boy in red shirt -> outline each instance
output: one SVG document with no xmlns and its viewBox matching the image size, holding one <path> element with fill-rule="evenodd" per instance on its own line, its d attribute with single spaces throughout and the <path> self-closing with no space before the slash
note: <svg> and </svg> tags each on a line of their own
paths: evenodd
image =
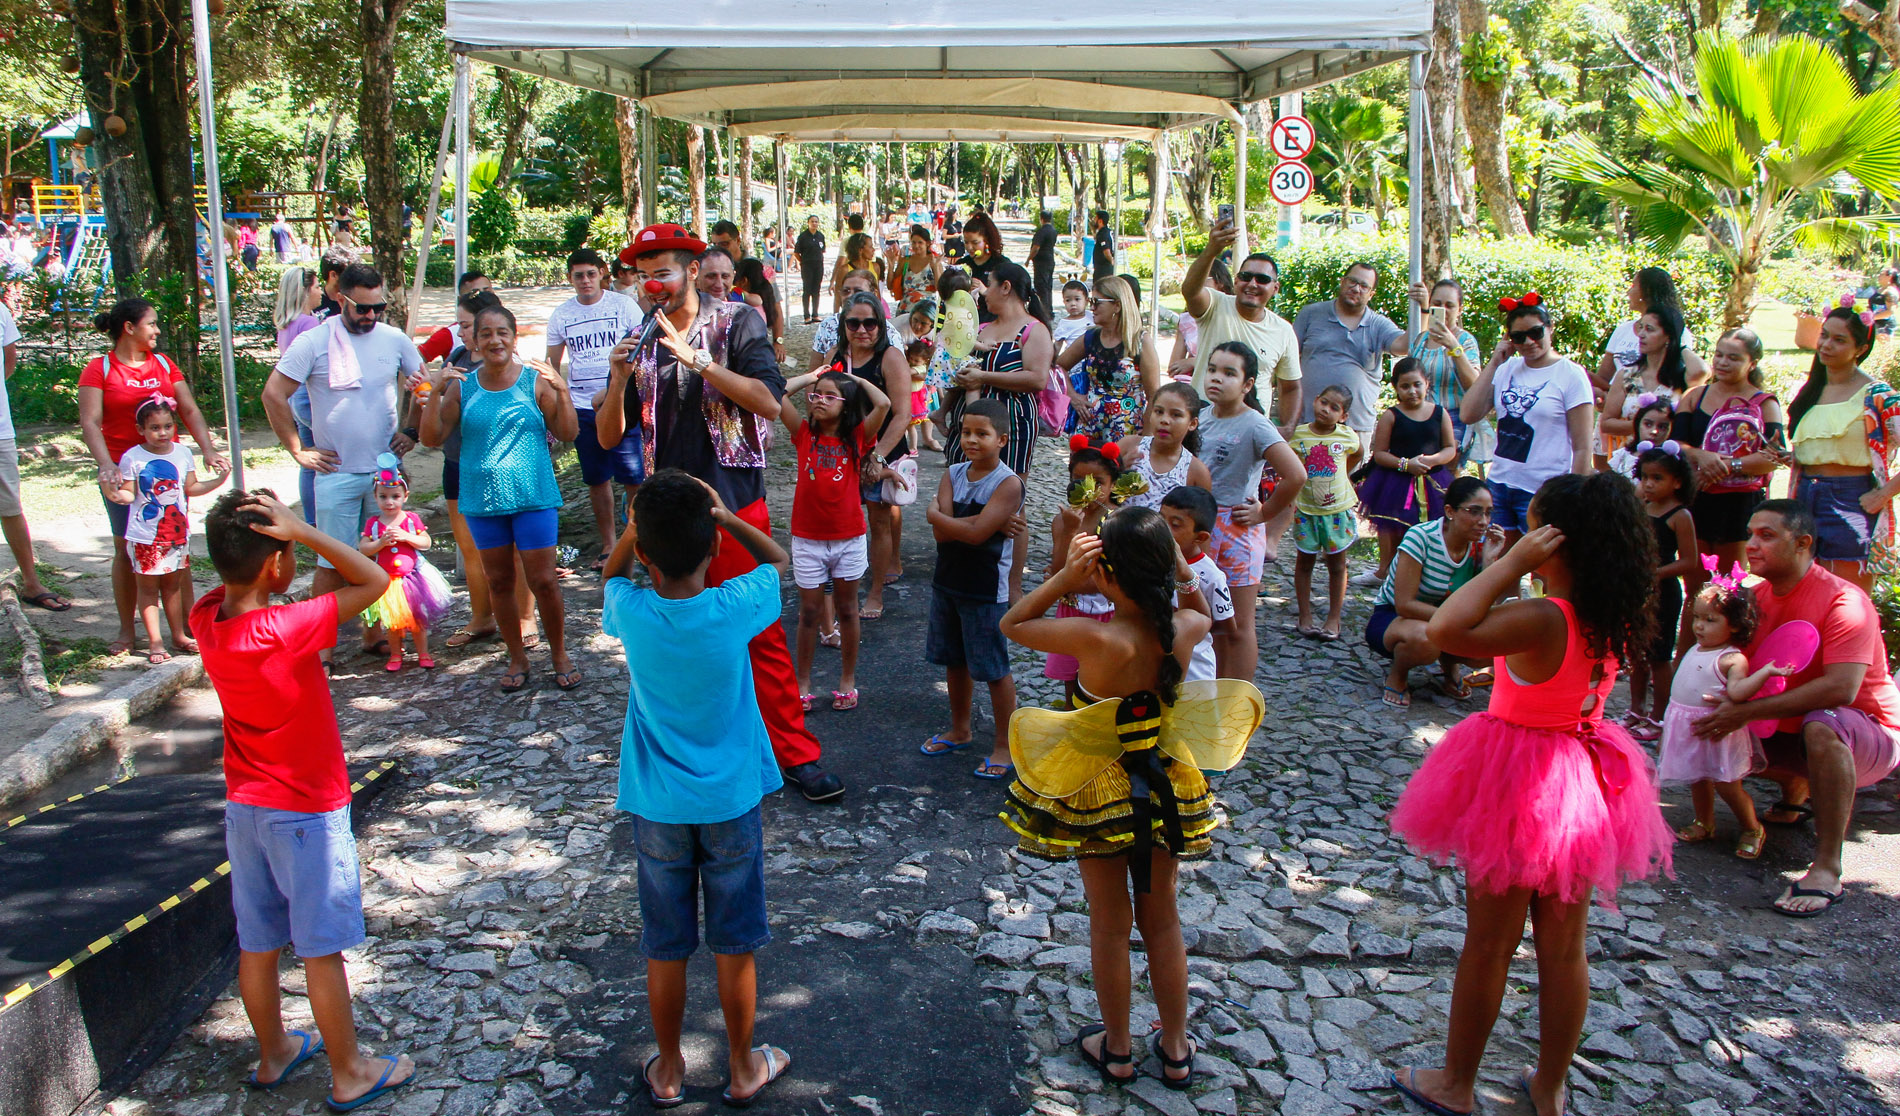
<svg viewBox="0 0 1900 1116">
<path fill-rule="evenodd" d="M 310 526 L 266 491 L 229 493 L 218 501 L 205 520 L 206 545 L 223 584 L 200 599 L 190 614 L 203 662 L 222 703 L 225 723 L 226 834 L 240 951 L 239 990 L 260 1046 L 260 1062 L 248 1081 L 254 1088 L 274 1089 L 305 1061 L 327 1050 L 333 1077 L 328 1106 L 339 1113 L 359 1107 L 409 1082 L 415 1067 L 407 1056 L 364 1057 L 358 1050 L 342 951 L 365 940 L 358 861 L 350 820 L 350 790 L 331 694 L 318 651 L 334 645 L 339 618 L 356 615 L 382 595 L 389 577 L 374 560 Z M 320 1037 L 283 1029 L 278 973 L 281 948 L 292 943 L 305 964 L 308 996 Z M 289 605 L 271 605 L 270 596 L 287 592 L 296 574 L 296 543 L 304 544 L 329 561 L 346 585 L 334 592 Z"/>
</svg>

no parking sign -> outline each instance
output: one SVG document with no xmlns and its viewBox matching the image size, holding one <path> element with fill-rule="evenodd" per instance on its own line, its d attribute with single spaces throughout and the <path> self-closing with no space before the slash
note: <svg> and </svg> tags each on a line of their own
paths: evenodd
<svg viewBox="0 0 1900 1116">
<path fill-rule="evenodd" d="M 1303 160 L 1313 150 L 1316 140 L 1315 131 L 1306 117 L 1297 115 L 1280 117 L 1272 123 L 1269 134 L 1269 145 L 1282 162 Z"/>
</svg>

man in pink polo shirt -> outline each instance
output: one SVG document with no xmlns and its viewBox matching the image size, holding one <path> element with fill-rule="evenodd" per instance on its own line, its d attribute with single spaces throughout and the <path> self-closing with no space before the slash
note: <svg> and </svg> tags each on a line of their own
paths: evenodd
<svg viewBox="0 0 1900 1116">
<path fill-rule="evenodd" d="M 1809 665 L 1789 677 L 1785 692 L 1743 703 L 1721 702 L 1697 726 L 1699 733 L 1716 738 L 1756 720 L 1778 719 L 1777 731 L 1762 740 L 1769 764 L 1764 774 L 1782 784 L 1783 800 L 1773 811 L 1800 817 L 1812 811 L 1816 830 L 1816 854 L 1805 875 L 1774 901 L 1777 912 L 1806 919 L 1823 913 L 1841 898 L 1842 850 L 1857 788 L 1872 786 L 1900 767 L 1900 691 L 1891 679 L 1875 607 L 1863 591 L 1814 562 L 1815 520 L 1801 504 L 1785 499 L 1764 502 L 1750 518 L 1746 553 L 1753 573 L 1766 582 L 1754 588 L 1763 614 L 1748 656 L 1755 663 L 1758 647 L 1782 624 L 1804 620 L 1820 632 L 1820 646 Z"/>
</svg>

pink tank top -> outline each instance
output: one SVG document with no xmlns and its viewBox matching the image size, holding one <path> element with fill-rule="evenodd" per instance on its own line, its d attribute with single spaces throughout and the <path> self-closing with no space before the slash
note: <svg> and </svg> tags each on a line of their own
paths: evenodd
<svg viewBox="0 0 1900 1116">
<path fill-rule="evenodd" d="M 1511 674 L 1502 655 L 1494 660 L 1495 682 L 1489 711 L 1494 717 L 1529 728 L 1569 731 L 1601 723 L 1605 700 L 1614 688 L 1618 666 L 1613 658 L 1594 659 L 1589 656 L 1571 602 L 1558 598 L 1546 598 L 1563 612 L 1567 629 L 1564 659 L 1559 671 L 1545 682 L 1536 684 L 1522 683 Z M 1592 675 L 1601 662 L 1603 674 L 1593 682 Z M 1585 713 L 1585 701 L 1594 693 L 1595 699 Z"/>
</svg>

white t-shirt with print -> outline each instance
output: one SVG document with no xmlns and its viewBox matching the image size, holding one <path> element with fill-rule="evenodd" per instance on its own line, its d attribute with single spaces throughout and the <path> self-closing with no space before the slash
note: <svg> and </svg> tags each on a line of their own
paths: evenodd
<svg viewBox="0 0 1900 1116">
<path fill-rule="evenodd" d="M 1210 611 L 1213 621 L 1217 623 L 1235 616 L 1228 579 L 1209 554 L 1204 553 L 1190 564 Z M 1212 680 L 1216 678 L 1216 662 L 1211 629 L 1196 645 L 1185 673 L 1185 681 Z"/>
<path fill-rule="evenodd" d="M 155 454 L 141 445 L 135 445 L 122 456 L 118 466 L 122 476 L 135 483 L 134 499 L 129 509 L 124 537 L 128 542 L 150 544 L 155 541 L 158 525 L 166 507 L 173 504 L 189 523 L 188 503 L 184 485 L 195 469 L 195 460 L 190 448 L 174 442 L 169 455 Z"/>
<path fill-rule="evenodd" d="M 550 347 L 564 345 L 570 396 L 576 409 L 592 410 L 592 397 L 605 387 L 609 377 L 611 351 L 623 338 L 641 328 L 644 318 L 635 300 L 617 292 L 607 291 L 592 305 L 582 305 L 577 297 L 569 299 L 550 312 L 546 329 L 546 344 Z"/>
<path fill-rule="evenodd" d="M 1497 421 L 1497 443 L 1488 478 L 1524 492 L 1535 492 L 1549 478 L 1572 470 L 1573 450 L 1568 427 L 1568 412 L 1578 405 L 1591 405 L 1594 397 L 1591 383 L 1581 366 L 1564 357 L 1548 366 L 1534 369 L 1526 365 L 1521 357 L 1513 356 L 1497 369 L 1493 381 L 1493 400 Z"/>
</svg>

